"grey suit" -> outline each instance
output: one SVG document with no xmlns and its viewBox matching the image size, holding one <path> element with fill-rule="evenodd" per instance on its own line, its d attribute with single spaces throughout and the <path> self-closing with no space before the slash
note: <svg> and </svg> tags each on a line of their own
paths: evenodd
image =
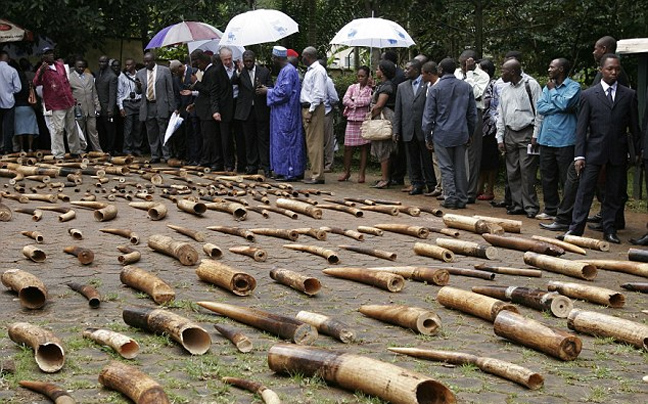
<svg viewBox="0 0 648 404">
<path fill-rule="evenodd" d="M 95 79 L 91 74 L 85 73 L 82 79 L 76 71 L 72 71 L 69 75 L 69 80 L 73 96 L 77 104 L 81 108 L 82 114 L 82 118 L 78 122 L 87 141 L 91 146 L 94 151 L 102 151 L 97 130 L 96 119 L 96 111 L 100 111 L 101 109 L 95 85 Z"/>
<path fill-rule="evenodd" d="M 145 68 L 138 70 L 136 77 L 141 84 L 137 91 L 142 94 L 142 100 L 139 117 L 140 121 L 145 122 L 147 133 L 148 141 L 151 151 L 151 160 L 158 160 L 162 157 L 167 161 L 171 156 L 169 145 L 163 146 L 164 135 L 167 128 L 169 118 L 171 114 L 175 109 L 175 99 L 172 76 L 168 67 L 156 65 L 155 88 L 154 99 L 150 101 L 147 97 L 147 80 L 149 71 Z"/>
<path fill-rule="evenodd" d="M 431 155 L 426 147 L 424 135 L 422 129 L 422 119 L 425 106 L 427 85 L 420 79 L 415 94 L 412 80 L 407 80 L 400 84 L 397 91 L 393 122 L 394 135 L 401 137 L 405 144 L 409 176 L 412 187 L 420 189 L 426 186 L 430 192 L 435 188 L 437 181 L 434 174 Z"/>
</svg>

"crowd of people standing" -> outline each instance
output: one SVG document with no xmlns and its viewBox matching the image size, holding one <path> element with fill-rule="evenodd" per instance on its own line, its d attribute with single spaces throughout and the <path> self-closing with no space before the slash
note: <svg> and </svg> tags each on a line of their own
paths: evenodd
<svg viewBox="0 0 648 404">
<path fill-rule="evenodd" d="M 460 209 L 481 200 L 506 209 L 506 214 L 546 220 L 539 227 L 582 236 L 588 220 L 592 229 L 602 231 L 605 239 L 618 244 L 617 230 L 623 229 L 627 182 L 626 166 L 645 150 L 639 127 L 636 92 L 628 87 L 628 80 L 615 53 L 616 40 L 606 36 L 596 42 L 593 53 L 599 72 L 587 90 L 569 77 L 571 63 L 563 57 L 549 62 L 547 84 L 542 88 L 538 81 L 524 72 L 521 52 L 508 51 L 501 65 L 501 77 L 495 77 L 495 64 L 466 49 L 457 59 L 445 58 L 437 63 L 420 54 L 400 68 L 395 52 L 383 52 L 372 79 L 371 68 L 362 65 L 357 71 L 357 82 L 349 86 L 341 101 L 346 122 L 343 171 L 337 181 L 351 181 L 351 167 L 354 151 L 361 151 L 357 183 L 365 183 L 367 162 L 370 155 L 380 163 L 380 178 L 370 186 L 381 189 L 400 184 L 407 193 L 437 198 L 446 209 Z M 306 47 L 300 55 L 305 71 L 300 73 L 298 53 L 276 45 L 272 51 L 272 71 L 256 62 L 256 55 L 248 49 L 235 61 L 231 49 L 223 46 L 217 54 L 197 49 L 184 61 L 172 60 L 168 67 L 157 63 L 153 52 L 146 52 L 139 68 L 134 58 L 126 59 L 123 71 L 120 62 L 101 55 L 96 73 L 89 72 L 87 60 L 78 57 L 67 66 L 48 48 L 43 51 L 42 62 L 34 72 L 9 60 L 7 53 L 0 51 L 0 110 L 4 152 L 31 151 L 39 133 L 35 112 L 35 92 L 41 95 L 54 157 L 63 158 L 67 149 L 73 158 L 87 150 L 139 156 L 149 151 L 151 164 L 176 158 L 217 171 L 263 174 L 279 181 L 302 181 L 308 184 L 323 184 L 333 162 L 333 112 L 340 100 L 334 86 L 314 47 Z M 392 123 L 393 138 L 369 141 L 363 137 L 363 121 L 380 119 Z M 494 187 L 500 160 L 505 161 L 505 200 L 495 201 Z M 165 138 L 170 118 L 176 113 L 184 122 L 168 142 Z M 589 212 L 595 194 L 601 201 L 601 213 L 590 216 Z M 536 193 L 538 169 L 543 193 L 543 209 Z M 648 236 L 634 241 L 648 245 Z M 409 186 L 405 187 L 404 175 L 409 175 Z"/>
</svg>

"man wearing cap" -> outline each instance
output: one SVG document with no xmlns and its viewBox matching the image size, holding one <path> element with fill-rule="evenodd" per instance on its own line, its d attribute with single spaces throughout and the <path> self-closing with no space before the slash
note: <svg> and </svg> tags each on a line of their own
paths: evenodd
<svg viewBox="0 0 648 404">
<path fill-rule="evenodd" d="M 46 109 L 52 111 L 51 122 L 51 148 L 52 153 L 56 159 L 63 159 L 65 154 L 65 149 L 63 137 L 63 131 L 65 130 L 67 134 L 67 140 L 70 153 L 75 157 L 81 153 L 81 148 L 77 130 L 74 118 L 74 108 L 75 104 L 67 74 L 63 63 L 54 59 L 54 53 L 53 49 L 47 47 L 43 50 L 42 63 L 36 73 L 33 83 L 35 87 L 39 86 L 43 86 L 43 99 Z"/>
<path fill-rule="evenodd" d="M 297 71 L 293 65 L 287 62 L 287 49 L 280 46 L 275 46 L 272 51 L 273 61 L 279 73 L 274 87 L 270 88 L 263 85 L 257 87 L 257 94 L 267 94 L 267 105 L 271 108 L 270 121 L 270 165 L 278 180 L 289 181 L 295 181 L 302 178 L 305 170 L 304 151 L 300 113 L 300 83 Z"/>
<path fill-rule="evenodd" d="M 307 184 L 324 184 L 324 133 L 325 103 L 327 92 L 327 75 L 324 67 L 320 65 L 317 59 L 317 50 L 313 47 L 306 47 L 302 53 L 302 61 L 308 68 L 303 81 L 300 96 L 300 100 L 302 111 L 302 119 L 306 137 L 306 143 L 311 169 L 311 178 L 303 180 Z"/>
</svg>

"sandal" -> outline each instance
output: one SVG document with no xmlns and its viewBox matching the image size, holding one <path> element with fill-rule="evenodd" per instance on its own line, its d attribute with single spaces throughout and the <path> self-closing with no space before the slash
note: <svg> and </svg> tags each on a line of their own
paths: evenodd
<svg viewBox="0 0 648 404">
<path fill-rule="evenodd" d="M 389 181 L 387 180 L 381 180 L 376 183 L 376 184 L 371 187 L 375 188 L 380 189 L 385 189 L 389 187 Z"/>
<path fill-rule="evenodd" d="M 341 182 L 348 181 L 350 177 L 350 173 L 346 173 L 342 175 L 336 179 Z"/>
</svg>

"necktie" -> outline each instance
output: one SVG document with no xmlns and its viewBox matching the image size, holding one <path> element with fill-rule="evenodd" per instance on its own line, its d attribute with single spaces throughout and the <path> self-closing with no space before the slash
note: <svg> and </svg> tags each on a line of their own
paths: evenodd
<svg viewBox="0 0 648 404">
<path fill-rule="evenodd" d="M 147 100 L 149 101 L 153 101 L 155 100 L 154 95 L 154 87 L 155 83 L 154 76 L 154 70 L 150 70 L 148 71 L 147 84 Z"/>
<path fill-rule="evenodd" d="M 609 87 L 607 91 L 607 98 L 612 105 L 614 101 L 613 102 L 612 91 L 613 91 L 612 87 Z"/>
</svg>

